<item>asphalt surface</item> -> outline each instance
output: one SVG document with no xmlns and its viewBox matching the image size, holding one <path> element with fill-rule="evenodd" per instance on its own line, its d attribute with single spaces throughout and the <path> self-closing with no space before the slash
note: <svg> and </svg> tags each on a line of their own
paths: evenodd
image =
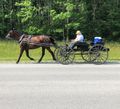
<svg viewBox="0 0 120 109">
<path fill-rule="evenodd" d="M 42 63 L 44 64 L 0 64 L 0 109 L 120 109 L 120 64 L 118 63 L 110 63 L 104 65 L 84 64 L 83 63 L 67 65 L 55 64 L 46 64 Z"/>
</svg>

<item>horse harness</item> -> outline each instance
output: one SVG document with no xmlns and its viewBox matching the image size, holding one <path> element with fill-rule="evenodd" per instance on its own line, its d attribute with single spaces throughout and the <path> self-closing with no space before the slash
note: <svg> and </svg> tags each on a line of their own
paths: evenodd
<svg viewBox="0 0 120 109">
<path fill-rule="evenodd" d="M 20 38 L 18 42 L 20 45 L 27 44 L 28 46 L 31 40 L 32 36 L 33 35 L 27 35 L 23 34 Z"/>
<path fill-rule="evenodd" d="M 20 45 L 21 46 L 28 47 L 29 45 L 40 46 L 49 46 L 47 47 L 51 46 L 55 46 L 51 43 L 44 43 L 46 42 L 38 43 L 34 43 L 31 41 L 32 35 L 27 35 L 23 34 L 20 38 L 18 42 Z M 47 41 L 47 40 L 46 39 L 46 41 Z"/>
</svg>

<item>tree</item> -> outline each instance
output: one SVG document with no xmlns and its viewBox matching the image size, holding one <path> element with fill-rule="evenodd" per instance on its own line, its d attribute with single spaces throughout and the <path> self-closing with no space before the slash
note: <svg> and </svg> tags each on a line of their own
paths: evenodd
<svg viewBox="0 0 120 109">
<path fill-rule="evenodd" d="M 51 34 L 55 37 L 60 40 L 64 38 L 68 40 L 74 36 L 75 31 L 80 29 L 87 39 L 91 39 L 92 37 L 97 35 L 105 38 L 109 40 L 120 40 L 120 30 L 119 32 L 120 26 L 120 1 L 118 0 L 1 0 L 0 9 L 1 7 L 0 14 L 0 37 L 1 37 L 5 36 L 6 32 L 12 28 L 16 28 L 29 34 L 47 34 L 51 35 Z"/>
</svg>

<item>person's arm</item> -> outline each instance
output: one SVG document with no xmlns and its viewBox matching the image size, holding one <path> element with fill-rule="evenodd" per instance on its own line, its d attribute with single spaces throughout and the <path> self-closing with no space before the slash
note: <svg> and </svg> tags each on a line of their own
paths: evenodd
<svg viewBox="0 0 120 109">
<path fill-rule="evenodd" d="M 77 37 L 76 39 L 75 37 L 74 42 L 78 41 Z"/>
<path fill-rule="evenodd" d="M 70 41 L 74 42 L 77 42 L 78 41 L 78 37 L 76 35 L 76 38 Z"/>
<path fill-rule="evenodd" d="M 74 40 L 74 42 L 77 42 L 79 38 L 78 39 L 78 34 Z"/>
</svg>

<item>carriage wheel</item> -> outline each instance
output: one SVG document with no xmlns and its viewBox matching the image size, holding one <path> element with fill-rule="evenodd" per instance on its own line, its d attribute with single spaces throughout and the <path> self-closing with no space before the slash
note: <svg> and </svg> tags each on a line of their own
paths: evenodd
<svg viewBox="0 0 120 109">
<path fill-rule="evenodd" d="M 59 56 L 60 52 L 63 47 L 63 46 L 61 46 L 57 47 L 54 51 L 54 54 L 57 62 L 58 61 L 59 63 Z M 64 47 L 65 47 L 66 46 L 64 46 Z"/>
<path fill-rule="evenodd" d="M 60 48 L 61 47 L 57 47 L 56 49 L 55 47 L 54 54 L 57 61 L 57 55 L 58 51 Z"/>
<path fill-rule="evenodd" d="M 97 64 L 101 64 L 105 63 L 108 58 L 108 48 L 106 48 L 102 45 L 96 45 L 92 47 L 89 52 L 91 61 Z"/>
<path fill-rule="evenodd" d="M 89 53 L 88 51 L 81 51 L 81 56 L 84 61 L 89 62 L 90 62 Z"/>
<path fill-rule="evenodd" d="M 67 47 L 61 47 L 57 50 L 56 54 L 56 58 L 59 63 L 64 64 L 69 64 L 73 62 L 75 55 L 74 56 L 74 51 L 72 50 L 68 50 Z"/>
</svg>

